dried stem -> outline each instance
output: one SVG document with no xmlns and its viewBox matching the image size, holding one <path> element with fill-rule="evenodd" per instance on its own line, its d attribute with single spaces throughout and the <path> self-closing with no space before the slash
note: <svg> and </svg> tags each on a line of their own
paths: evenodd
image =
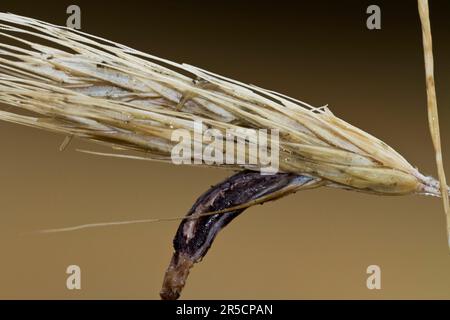
<svg viewBox="0 0 450 320">
<path fill-rule="evenodd" d="M 172 162 L 171 152 L 178 141 L 171 140 L 174 129 L 185 129 L 193 136 L 194 120 L 202 122 L 202 134 L 208 129 L 218 130 L 225 136 L 229 129 L 234 133 L 232 140 L 236 148 L 238 139 L 248 129 L 277 130 L 280 134 L 278 142 L 271 149 L 279 150 L 279 172 L 305 174 L 320 178 L 342 188 L 385 195 L 424 194 L 440 195 L 433 180 L 423 176 L 397 152 L 382 141 L 338 118 L 325 107 L 318 108 L 274 92 L 249 85 L 185 64 L 180 64 L 143 53 L 119 44 L 74 30 L 11 14 L 0 13 L 0 36 L 9 42 L 0 44 L 0 103 L 15 107 L 10 111 L 0 111 L 0 119 L 20 124 L 61 133 L 67 136 L 84 138 L 133 153 L 126 156 L 148 160 Z M 259 171 L 262 165 L 258 164 L 201 164 L 241 170 L 248 169 Z M 201 141 L 203 151 L 208 145 L 205 141 Z M 216 148 L 214 152 L 225 152 Z"/>
<path fill-rule="evenodd" d="M 435 152 L 436 162 L 440 184 L 440 188 L 444 209 L 446 216 L 448 243 L 450 249 L 450 216 L 448 192 L 445 173 L 443 164 L 438 114 L 436 92 L 435 87 L 433 54 L 431 29 L 429 15 L 429 9 L 428 0 L 418 0 L 418 6 L 421 22 L 424 53 L 426 80 L 428 115 L 429 126 Z"/>
</svg>

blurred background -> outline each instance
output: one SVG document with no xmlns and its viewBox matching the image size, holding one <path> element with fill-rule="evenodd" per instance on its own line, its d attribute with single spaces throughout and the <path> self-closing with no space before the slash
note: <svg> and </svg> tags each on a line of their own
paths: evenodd
<svg viewBox="0 0 450 320">
<path fill-rule="evenodd" d="M 416 1 L 298 1 L 294 3 L 285 1 L 129 1 L 123 2 L 95 1 L 1 1 L 0 11 L 19 14 L 62 25 L 67 21 L 66 8 L 72 4 L 80 5 L 82 30 L 161 57 L 198 66 L 219 74 L 280 92 L 318 106 L 327 104 L 336 115 L 385 141 L 426 174 L 435 175 L 434 153 L 428 129 L 421 32 Z M 177 216 L 185 214 L 200 194 L 233 173 L 217 169 L 197 168 L 102 157 L 77 153 L 76 148 L 99 150 L 97 145 L 75 139 L 64 152 L 58 152 L 63 136 L 1 122 L 0 127 L 0 253 L 0 299 L 82 299 L 157 299 L 165 270 L 172 254 L 172 239 L 178 226 L 177 222 L 120 226 L 37 236 L 33 231 L 88 223 Z M 417 196 L 383 197 L 331 189 L 317 189 L 298 193 L 278 201 L 249 209 L 221 232 L 205 259 L 193 268 L 182 298 L 188 299 L 450 299 L 450 258 L 445 231 L 445 218 L 440 200 Z M 450 41 L 450 2 L 433 0 L 430 4 L 442 141 L 447 173 L 450 174 Z M 82 289 L 69 291 L 66 287 L 66 267 L 72 264 L 80 265 L 82 274 Z M 374 263 L 382 268 L 381 290 L 368 290 L 366 268 Z M 381 7 L 381 30 L 368 31 L 366 9 L 372 3 Z"/>
</svg>

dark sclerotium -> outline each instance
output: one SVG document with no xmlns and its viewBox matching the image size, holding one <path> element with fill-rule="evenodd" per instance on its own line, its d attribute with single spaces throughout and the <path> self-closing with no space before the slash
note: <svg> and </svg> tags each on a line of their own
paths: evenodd
<svg viewBox="0 0 450 320">
<path fill-rule="evenodd" d="M 219 231 L 246 209 L 241 209 L 224 213 L 183 220 L 178 229 L 173 242 L 175 251 L 165 275 L 162 289 L 160 293 L 161 299 L 172 300 L 179 298 L 190 270 L 194 264 L 200 261 L 207 253 Z M 315 178 L 291 174 L 280 173 L 273 175 L 262 175 L 258 172 L 242 171 L 230 177 L 224 181 L 214 186 L 198 198 L 186 216 L 222 210 L 244 204 L 288 187 L 294 185 L 300 186 L 308 183 Z"/>
</svg>

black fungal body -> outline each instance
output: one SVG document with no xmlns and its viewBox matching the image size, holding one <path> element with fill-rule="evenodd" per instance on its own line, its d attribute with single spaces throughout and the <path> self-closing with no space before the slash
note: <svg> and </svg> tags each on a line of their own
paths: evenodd
<svg viewBox="0 0 450 320">
<path fill-rule="evenodd" d="M 173 244 L 175 251 L 165 276 L 163 288 L 160 294 L 163 299 L 177 299 L 184 285 L 190 269 L 194 264 L 200 261 L 207 253 L 218 233 L 235 218 L 246 209 L 243 208 L 223 213 L 203 216 L 193 219 L 185 219 L 181 222 L 174 239 Z M 282 173 L 271 175 L 262 175 L 258 172 L 250 171 L 242 171 L 232 176 L 211 188 L 199 197 L 188 213 L 188 217 L 208 212 L 213 212 L 238 206 L 271 194 L 293 185 L 303 185 L 311 182 L 314 178 L 294 174 Z"/>
</svg>

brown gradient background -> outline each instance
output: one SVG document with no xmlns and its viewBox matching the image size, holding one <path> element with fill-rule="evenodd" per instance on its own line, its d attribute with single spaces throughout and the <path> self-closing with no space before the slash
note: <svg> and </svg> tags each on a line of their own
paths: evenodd
<svg viewBox="0 0 450 320">
<path fill-rule="evenodd" d="M 435 174 L 434 154 L 428 131 L 420 24 L 415 1 L 318 1 L 305 3 L 246 1 L 124 1 L 120 3 L 101 1 L 1 1 L 0 9 L 64 25 L 67 5 L 77 3 L 82 7 L 82 30 L 162 57 L 199 66 L 217 73 L 284 93 L 318 106 L 328 104 L 336 115 L 384 140 L 427 174 Z M 64 153 L 57 150 L 64 137 L 2 122 L 0 126 L 0 215 L 0 298 L 60 298 L 65 299 L 118 298 L 157 299 L 164 272 L 172 253 L 171 243 L 178 222 L 110 227 L 48 235 L 28 234 L 37 230 L 97 222 L 183 215 L 203 191 L 232 173 L 215 169 L 183 167 L 154 163 L 98 157 L 75 152 L 76 147 L 98 150 L 96 146 L 76 139 Z M 319 189 L 298 193 L 282 200 L 249 209 L 220 234 L 206 258 L 193 269 L 182 298 L 353 299 L 450 298 L 450 255 L 447 246 L 443 209 L 438 199 L 415 196 L 383 197 L 329 189 Z M 450 175 L 450 41 L 450 2 L 431 0 L 431 18 L 434 38 L 437 90 L 446 170 Z M 370 31 L 365 28 L 366 7 L 374 2 L 382 7 L 382 31 Z M 67 291 L 65 268 L 75 263 L 82 268 L 82 291 Z M 382 267 L 382 290 L 367 290 L 365 269 L 373 263 Z"/>
</svg>

